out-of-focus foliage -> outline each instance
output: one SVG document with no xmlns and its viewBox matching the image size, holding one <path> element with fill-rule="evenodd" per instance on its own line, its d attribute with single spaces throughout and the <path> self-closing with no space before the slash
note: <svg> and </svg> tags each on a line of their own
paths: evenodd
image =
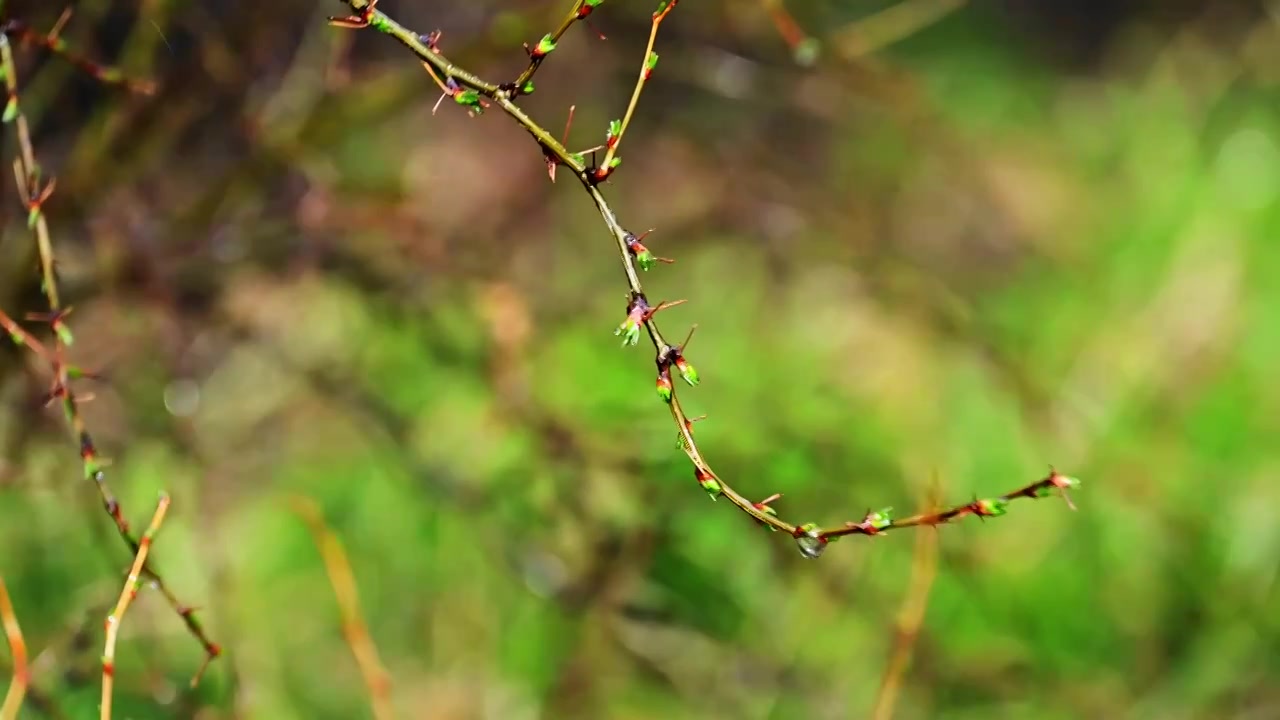
<svg viewBox="0 0 1280 720">
<path fill-rule="evenodd" d="M 845 718 L 865 715 L 883 675 L 910 572 L 912 533 L 843 541 L 815 563 L 698 490 L 652 388 L 652 359 L 610 336 L 626 302 L 613 243 L 577 187 L 549 184 L 535 145 L 503 116 L 442 107 L 422 67 L 386 38 L 327 29 L 338 2 L 87 2 L 78 3 L 67 41 L 161 84 L 155 98 L 127 98 L 24 50 L 24 97 L 46 170 L 59 177 L 50 215 L 77 336 L 74 360 L 109 373 L 86 412 L 133 524 L 142 525 L 161 487 L 175 500 L 153 555 L 175 591 L 200 608 L 226 653 L 195 692 L 185 688 L 201 652 L 157 595 L 143 592 L 124 625 L 118 657 L 117 717 L 358 719 L 370 711 L 317 550 L 284 499 L 297 492 L 318 500 L 352 558 L 371 632 L 394 679 L 394 701 L 411 718 Z M 664 314 L 667 327 L 700 323 L 690 354 L 704 378 L 686 397 L 712 464 L 745 493 L 783 492 L 788 515 L 834 524 L 874 507 L 915 508 L 935 472 L 949 500 L 999 493 L 1040 476 L 1049 462 L 1085 481 L 1075 514 L 1056 502 L 1017 503 L 1007 517 L 941 528 L 940 569 L 898 706 L 897 718 L 1262 718 L 1280 716 L 1280 455 L 1280 241 L 1280 6 L 1188 2 L 1098 5 L 1087 23 L 1068 24 L 1046 3 L 976 3 L 871 54 L 858 54 L 856 23 L 889 2 L 788 2 L 798 22 L 825 42 L 816 68 L 796 66 L 762 2 L 683 2 L 658 39 L 661 56 L 609 191 L 629 228 L 657 227 L 648 245 L 678 262 L 649 273 L 653 297 L 691 301 Z M 102 623 L 129 559 L 85 482 L 57 414 L 38 407 L 45 380 L 18 348 L 0 350 L 0 566 L 37 659 L 28 716 L 96 717 Z M 595 145 L 626 103 L 646 33 L 649 4 L 609 0 L 592 16 L 607 42 L 577 27 L 540 72 L 528 110 L 554 129 L 576 104 L 573 146 Z M 489 78 L 513 76 L 566 1 L 384 2 L 379 6 L 423 32 L 442 27 L 450 55 Z M 41 308 L 32 247 L 10 182 L 0 252 L 0 304 L 13 315 Z M 8 2 L 8 12 L 47 28 L 61 7 Z"/>
</svg>

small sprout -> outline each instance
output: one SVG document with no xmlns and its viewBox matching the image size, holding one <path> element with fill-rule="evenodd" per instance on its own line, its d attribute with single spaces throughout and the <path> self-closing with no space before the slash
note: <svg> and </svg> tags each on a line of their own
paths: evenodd
<svg viewBox="0 0 1280 720">
<path fill-rule="evenodd" d="M 529 95 L 534 93 L 535 89 L 534 84 L 532 80 L 527 80 L 524 84 L 520 89 L 520 92 L 525 95 Z"/>
<path fill-rule="evenodd" d="M 646 59 L 644 75 L 644 80 L 648 80 L 656 67 L 659 57 L 657 53 L 651 51 L 648 55 Z"/>
<path fill-rule="evenodd" d="M 752 504 L 755 509 L 767 515 L 777 517 L 777 510 L 771 506 L 771 503 L 783 497 L 780 493 L 775 493 L 763 500 Z M 755 522 L 771 530 L 776 532 L 777 528 L 757 518 Z"/>
<path fill-rule="evenodd" d="M 699 381 L 699 377 L 695 367 L 686 361 L 684 357 L 681 355 L 676 358 L 674 362 L 681 375 L 685 382 L 691 386 L 697 385 Z"/>
<path fill-rule="evenodd" d="M 1079 480 L 1075 478 L 1061 474 L 1056 471 L 1051 469 L 1051 473 L 1049 479 L 1054 487 L 1065 490 L 1078 488 L 1081 484 Z"/>
<path fill-rule="evenodd" d="M 641 241 L 653 230 L 649 230 L 638 237 L 630 233 L 626 233 L 625 239 L 629 252 L 635 257 L 637 265 L 644 271 L 650 270 L 658 262 L 669 264 L 675 260 L 655 256 Z"/>
<path fill-rule="evenodd" d="M 658 395 L 667 403 L 671 403 L 673 395 L 673 387 L 670 375 L 669 368 L 664 366 L 660 371 L 657 377 L 656 386 Z"/>
<path fill-rule="evenodd" d="M 690 329 L 685 339 L 680 345 L 668 347 L 663 354 L 666 360 L 676 366 L 685 382 L 692 386 L 699 384 L 699 376 L 696 369 L 685 358 L 683 353 L 697 328 L 696 323 Z"/>
<path fill-rule="evenodd" d="M 539 59 L 544 57 L 556 49 L 556 44 L 551 34 L 546 34 L 533 49 L 529 51 L 531 58 L 535 59 Z"/>
<path fill-rule="evenodd" d="M 643 294 L 633 293 L 627 307 L 627 317 L 615 330 L 615 335 L 623 337 L 622 347 L 637 345 L 641 327 L 658 312 L 668 308 L 685 303 L 687 300 L 664 301 L 655 306 L 650 306 Z"/>
<path fill-rule="evenodd" d="M 480 102 L 480 97 L 478 91 L 468 89 L 455 92 L 454 97 L 455 103 L 462 106 L 470 108 L 477 113 L 484 112 Z"/>
<path fill-rule="evenodd" d="M 711 497 L 714 502 L 722 493 L 724 491 L 715 476 L 698 466 L 695 466 L 695 477 L 700 485 Z"/>
<path fill-rule="evenodd" d="M 98 373 L 86 370 L 78 366 L 68 365 L 67 370 L 68 378 L 72 380 L 84 379 L 97 380 L 101 380 L 102 376 Z"/>
<path fill-rule="evenodd" d="M 980 517 L 993 517 L 1003 515 L 1007 512 L 1008 501 L 1002 498 L 984 499 L 974 501 L 970 507 L 974 514 Z"/>
<path fill-rule="evenodd" d="M 892 508 L 885 508 L 878 511 L 868 512 L 864 518 L 863 524 L 878 532 L 891 526 L 893 521 L 891 516 Z"/>
<path fill-rule="evenodd" d="M 649 249 L 645 248 L 638 251 L 633 251 L 638 265 L 644 272 L 652 269 L 657 262 L 655 257 Z"/>
<path fill-rule="evenodd" d="M 615 330 L 615 336 L 622 336 L 622 346 L 635 346 L 638 342 L 640 334 L 640 329 L 645 320 L 648 307 L 642 296 L 638 296 L 638 300 L 634 301 L 629 308 L 626 318 Z"/>
<path fill-rule="evenodd" d="M 0 121 L 7 124 L 13 121 L 18 116 L 18 103 L 16 97 L 11 96 L 5 106 L 2 117 L 0 117 Z"/>
<path fill-rule="evenodd" d="M 622 131 L 621 120 L 615 119 L 610 121 L 606 135 L 606 149 L 611 149 L 616 145 L 620 138 Z"/>
</svg>

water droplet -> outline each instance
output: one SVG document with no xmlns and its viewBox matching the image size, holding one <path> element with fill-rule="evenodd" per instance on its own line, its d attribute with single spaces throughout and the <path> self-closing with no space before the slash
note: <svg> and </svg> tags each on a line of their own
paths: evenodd
<svg viewBox="0 0 1280 720">
<path fill-rule="evenodd" d="M 810 533 L 798 536 L 795 539 L 801 554 L 810 559 L 815 559 L 821 556 L 829 543 L 819 536 L 816 531 L 811 531 Z"/>
</svg>

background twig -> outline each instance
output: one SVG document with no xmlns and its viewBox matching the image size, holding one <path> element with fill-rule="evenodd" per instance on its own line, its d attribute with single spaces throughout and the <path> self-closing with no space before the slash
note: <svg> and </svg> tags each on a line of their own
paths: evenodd
<svg viewBox="0 0 1280 720">
<path fill-rule="evenodd" d="M 698 384 L 698 374 L 683 356 L 682 347 L 668 343 L 652 317 L 663 305 L 650 306 L 638 273 L 653 266 L 652 256 L 635 235 L 623 227 L 599 187 L 619 161 L 611 152 L 601 167 L 590 169 L 583 154 L 571 152 L 548 131 L 529 117 L 515 101 L 517 93 L 507 86 L 496 85 L 458 67 L 441 53 L 436 35 L 426 44 L 422 35 L 406 28 L 379 10 L 368 0 L 348 0 L 352 16 L 331 19 L 332 24 L 347 28 L 373 28 L 398 40 L 444 79 L 460 86 L 454 100 L 475 110 L 480 104 L 479 96 L 488 97 L 533 136 L 549 162 L 557 161 L 569 168 L 592 199 L 617 245 L 630 292 L 626 319 L 621 327 L 632 344 L 641 327 L 647 332 L 656 353 L 659 395 L 667 404 L 680 436 L 680 445 L 694 465 L 694 478 L 714 499 L 723 497 L 761 524 L 792 536 L 805 557 L 817 558 L 830 542 L 846 535 L 875 535 L 891 529 L 942 524 L 971 515 L 986 517 L 1004 514 L 1010 501 L 1021 497 L 1036 498 L 1077 487 L 1079 481 L 1051 470 L 1049 476 L 995 498 L 976 500 L 939 512 L 918 514 L 897 520 L 886 510 L 867 512 L 860 521 L 848 521 L 837 529 L 825 529 L 816 523 L 789 523 L 780 518 L 771 502 L 754 502 L 742 495 L 710 468 L 693 437 L 692 424 L 670 382 L 671 369 L 676 367 L 689 385 Z M 632 107 L 651 69 L 649 59 L 658 25 L 677 4 L 663 1 L 655 12 L 641 77 L 632 96 Z M 461 87 L 469 88 L 470 95 L 462 95 Z"/>
<path fill-rule="evenodd" d="M 909 587 L 897 620 L 891 653 L 873 707 L 872 717 L 876 720 L 889 720 L 892 716 L 903 680 L 927 610 L 928 600 L 937 571 L 939 537 L 935 530 L 924 530 L 916 536 Z M 942 491 L 935 476 L 926 494 L 926 507 L 935 507 Z"/>
<path fill-rule="evenodd" d="M 7 34 L 16 33 L 24 37 L 45 37 L 44 45 L 62 55 L 68 55 L 65 43 L 58 38 L 56 30 L 47 37 L 36 35 L 19 22 L 10 20 L 0 33 L 0 71 L 3 75 L 7 94 L 2 119 L 13 124 L 19 153 L 13 166 L 20 196 L 26 207 L 28 224 L 36 241 L 41 277 L 41 289 L 47 302 L 47 312 L 32 314 L 32 318 L 47 323 L 53 332 L 52 347 L 48 348 L 18 326 L 9 315 L 0 313 L 0 323 L 14 341 L 29 347 L 50 365 L 53 376 L 48 398 L 60 402 L 64 416 L 78 443 L 84 477 L 95 484 L 104 508 L 130 552 L 136 556 L 140 548 L 139 541 L 132 533 L 120 504 L 108 484 L 105 469 L 109 462 L 101 457 L 82 415 L 78 396 L 72 386 L 72 381 L 86 374 L 66 361 L 67 348 L 74 340 L 66 320 L 72 309 L 63 305 L 59 290 L 57 264 L 48 223 L 42 208 L 54 190 L 54 180 L 44 180 L 42 170 L 37 161 L 28 121 L 21 107 L 16 66 Z M 211 660 L 220 654 L 220 647 L 209 638 L 193 609 L 179 600 L 156 571 L 148 565 L 142 569 L 204 649 L 205 660 L 190 682 L 196 685 Z M 119 71 L 82 60 L 76 63 L 96 77 L 117 81 L 124 77 Z"/>
<path fill-rule="evenodd" d="M 27 660 L 27 650 L 22 632 L 4 580 L 0 577 L 0 621 L 3 625 L 12 658 L 13 670 L 11 682 L 0 710 L 0 720 L 15 720 L 23 703 L 29 682 L 29 670 Z"/>
<path fill-rule="evenodd" d="M 139 591 L 143 572 L 152 543 L 162 524 L 170 504 L 170 497 L 162 493 L 149 526 L 139 542 L 139 549 L 114 609 L 105 621 L 106 633 L 102 663 L 102 692 L 100 710 L 101 720 L 110 720 L 111 716 L 115 669 L 115 652 L 119 630 L 127 610 Z"/>
<path fill-rule="evenodd" d="M 290 499 L 291 508 L 307 525 L 320 552 L 338 604 L 342 622 L 343 634 L 363 675 L 370 697 L 375 718 L 379 720 L 390 720 L 395 717 L 391 700 L 391 683 L 389 674 L 381 662 L 375 645 L 364 622 L 355 581 L 347 555 L 339 538 L 328 526 L 318 505 L 308 498 L 296 496 Z"/>
</svg>

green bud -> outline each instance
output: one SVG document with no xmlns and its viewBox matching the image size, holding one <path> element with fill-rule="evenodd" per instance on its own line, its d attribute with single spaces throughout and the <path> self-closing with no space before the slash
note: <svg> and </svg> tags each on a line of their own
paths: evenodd
<svg viewBox="0 0 1280 720">
<path fill-rule="evenodd" d="M 656 263 L 655 256 L 647 249 L 646 249 L 635 254 L 637 264 L 644 272 L 653 268 Z"/>
<path fill-rule="evenodd" d="M 879 511 L 869 513 L 864 521 L 876 530 L 882 530 L 892 525 L 892 521 L 891 514 L 892 508 L 885 508 Z"/>
<path fill-rule="evenodd" d="M 695 367 L 681 358 L 677 363 L 677 367 L 682 377 L 690 386 L 696 386 L 699 382 L 699 377 Z"/>
<path fill-rule="evenodd" d="M 622 346 L 625 347 L 629 345 L 634 346 L 638 343 L 640 332 L 640 325 L 628 319 L 615 329 L 615 336 L 623 336 Z"/>
</svg>

